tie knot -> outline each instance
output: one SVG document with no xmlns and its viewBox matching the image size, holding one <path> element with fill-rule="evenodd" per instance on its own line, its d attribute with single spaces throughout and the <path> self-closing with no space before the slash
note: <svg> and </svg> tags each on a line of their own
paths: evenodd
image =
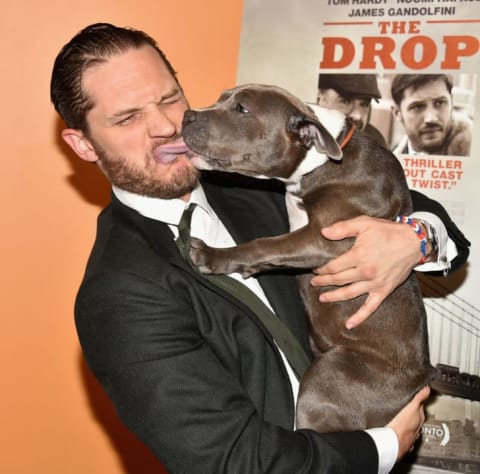
<svg viewBox="0 0 480 474">
<path fill-rule="evenodd" d="M 189 231 L 190 232 L 191 223 L 192 215 L 196 206 L 196 204 L 194 203 L 190 203 L 184 210 L 180 219 L 180 221 L 178 225 L 179 233 L 180 235 L 180 231 L 185 229 Z"/>
</svg>

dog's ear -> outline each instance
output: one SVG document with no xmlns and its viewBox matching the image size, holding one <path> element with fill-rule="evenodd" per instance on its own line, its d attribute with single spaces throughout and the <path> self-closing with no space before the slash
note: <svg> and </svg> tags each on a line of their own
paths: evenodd
<svg viewBox="0 0 480 474">
<path fill-rule="evenodd" d="M 336 141 L 329 132 L 319 121 L 304 114 L 299 113 L 291 116 L 287 125 L 287 131 L 296 134 L 300 142 L 307 148 L 314 146 L 319 153 L 326 153 L 331 159 L 340 160 L 343 155 L 341 150 Z"/>
</svg>

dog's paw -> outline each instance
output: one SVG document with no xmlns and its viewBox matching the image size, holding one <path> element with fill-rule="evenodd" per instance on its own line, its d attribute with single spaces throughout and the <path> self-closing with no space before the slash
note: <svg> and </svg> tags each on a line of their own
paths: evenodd
<svg viewBox="0 0 480 474">
<path fill-rule="evenodd" d="M 193 237 L 191 239 L 190 254 L 190 258 L 192 262 L 202 274 L 207 274 L 222 273 L 221 269 L 218 264 L 219 263 L 215 264 L 216 261 L 215 256 L 216 249 L 208 246 L 201 240 Z"/>
<path fill-rule="evenodd" d="M 258 273 L 259 272 L 252 267 L 244 266 L 240 266 L 237 271 L 241 274 L 244 279 L 246 279 Z"/>
<path fill-rule="evenodd" d="M 191 262 L 195 265 L 200 272 L 206 274 L 211 274 L 212 272 L 208 265 L 208 247 L 202 240 L 192 237 L 191 236 L 190 254 L 189 252 Z"/>
<path fill-rule="evenodd" d="M 197 238 L 191 238 L 190 255 L 191 262 L 197 267 L 198 271 L 204 274 L 228 274 L 236 272 L 240 273 L 245 279 L 255 273 L 254 269 L 244 265 L 236 260 L 235 255 L 235 251 L 236 247 L 224 248 L 218 248 L 210 247 L 201 240 Z"/>
</svg>

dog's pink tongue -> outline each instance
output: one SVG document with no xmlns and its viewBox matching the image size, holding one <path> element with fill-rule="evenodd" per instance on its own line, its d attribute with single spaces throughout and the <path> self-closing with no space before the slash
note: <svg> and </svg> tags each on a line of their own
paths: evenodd
<svg viewBox="0 0 480 474">
<path fill-rule="evenodd" d="M 163 164 L 168 164 L 175 160 L 177 156 L 181 154 L 185 154 L 192 151 L 186 146 L 182 138 L 178 141 L 164 145 L 159 146 L 153 151 L 153 155 L 155 159 L 159 162 Z"/>
</svg>

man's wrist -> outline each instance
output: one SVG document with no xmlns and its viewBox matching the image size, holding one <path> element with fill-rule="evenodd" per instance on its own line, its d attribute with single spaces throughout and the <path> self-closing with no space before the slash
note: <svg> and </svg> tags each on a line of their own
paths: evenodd
<svg viewBox="0 0 480 474">
<path fill-rule="evenodd" d="M 428 223 L 433 227 L 437 241 L 437 251 L 428 256 L 430 261 L 415 267 L 415 271 L 428 272 L 432 271 L 439 272 L 443 272 L 445 276 L 450 268 L 450 263 L 457 255 L 457 251 L 456 246 L 453 240 L 449 238 L 447 230 L 444 224 L 440 218 L 434 214 L 427 212 L 416 211 L 411 214 L 412 218 L 418 219 Z"/>
<path fill-rule="evenodd" d="M 372 438 L 376 446 L 379 458 L 378 474 L 385 474 L 390 472 L 394 465 L 397 459 L 399 451 L 399 440 L 394 430 L 389 427 L 383 427 L 381 428 L 373 428 L 365 430 Z"/>
<path fill-rule="evenodd" d="M 435 229 L 431 224 L 424 220 L 420 219 L 415 219 L 420 226 L 423 230 L 423 232 L 426 236 L 426 254 L 423 263 L 428 262 L 433 262 L 437 260 L 438 252 L 438 240 Z"/>
<path fill-rule="evenodd" d="M 423 264 L 428 261 L 428 259 L 434 248 L 434 241 L 430 240 L 427 234 L 427 223 L 418 219 L 413 218 L 409 216 L 400 215 L 396 217 L 396 222 L 405 224 L 409 226 L 418 238 L 421 257 L 416 264 L 417 265 Z M 429 229 L 430 233 L 432 233 L 430 227 Z"/>
</svg>

